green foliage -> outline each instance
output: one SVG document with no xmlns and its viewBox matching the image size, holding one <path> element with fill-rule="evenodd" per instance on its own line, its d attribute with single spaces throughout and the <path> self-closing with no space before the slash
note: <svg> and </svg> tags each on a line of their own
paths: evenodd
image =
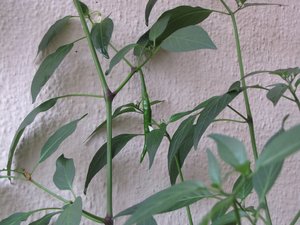
<svg viewBox="0 0 300 225">
<path fill-rule="evenodd" d="M 274 87 L 267 93 L 267 97 L 274 105 L 275 106 L 278 102 L 282 96 L 286 91 L 288 88 L 289 87 L 285 84 L 282 83 L 274 85 Z"/>
<path fill-rule="evenodd" d="M 208 163 L 208 170 L 210 178 L 212 185 L 212 186 L 216 187 L 220 187 L 222 182 L 220 168 L 217 160 L 213 153 L 208 149 L 207 151 Z"/>
<path fill-rule="evenodd" d="M 18 212 L 20 213 L 15 213 L 8 217 L 0 221 L 0 225 L 21 225 L 22 222 L 27 220 L 27 218 L 33 213 L 29 212 Z"/>
<path fill-rule="evenodd" d="M 145 23 L 148 27 L 149 21 L 149 17 L 151 12 L 157 1 L 158 0 L 148 0 L 145 10 Z"/>
<path fill-rule="evenodd" d="M 57 215 L 57 214 L 61 212 L 53 212 L 55 213 L 51 213 L 47 214 L 41 218 L 29 224 L 30 225 L 48 225 L 50 222 L 53 216 Z"/>
<path fill-rule="evenodd" d="M 232 192 L 233 192 L 236 198 L 243 200 L 248 197 L 251 193 L 253 189 L 252 179 L 248 177 L 241 175 L 236 181 L 234 184 Z"/>
<path fill-rule="evenodd" d="M 77 197 L 75 201 L 71 204 L 66 206 L 62 212 L 59 216 L 55 224 L 58 225 L 79 225 L 81 220 L 82 212 L 82 201 L 81 197 Z"/>
<path fill-rule="evenodd" d="M 61 190 L 72 190 L 73 181 L 75 176 L 75 167 L 73 159 L 71 159 L 65 158 L 63 154 L 57 159 L 56 164 L 56 169 L 55 173 L 53 177 L 53 181 L 57 188 L 58 188 Z"/>
<path fill-rule="evenodd" d="M 138 225 L 157 225 L 157 224 L 154 218 L 153 217 L 149 217 L 149 218 L 139 223 L 136 224 Z"/>
<path fill-rule="evenodd" d="M 89 16 L 89 9 L 87 5 L 81 1 L 79 1 L 80 5 L 82 11 L 84 16 Z"/>
</svg>

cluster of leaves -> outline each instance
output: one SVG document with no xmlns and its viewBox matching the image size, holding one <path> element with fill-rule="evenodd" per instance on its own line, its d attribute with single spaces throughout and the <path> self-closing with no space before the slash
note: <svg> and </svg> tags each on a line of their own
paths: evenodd
<svg viewBox="0 0 300 225">
<path fill-rule="evenodd" d="M 214 199 L 218 201 L 201 221 L 200 225 L 211 224 L 238 224 L 242 216 L 255 225 L 259 218 L 264 219 L 259 212 L 266 209 L 266 201 L 265 197 L 274 184 L 280 173 L 286 158 L 300 149 L 300 140 L 298 136 L 300 129 L 299 125 L 287 130 L 282 127 L 266 144 L 252 166 L 243 143 L 235 138 L 219 134 L 210 134 L 210 138 L 215 141 L 219 158 L 232 167 L 238 176 L 230 193 L 224 191 L 224 176 L 221 172 L 218 159 L 211 150 L 207 149 L 208 171 L 212 183 L 209 187 L 198 181 L 187 181 L 176 184 L 178 176 L 183 181 L 181 171 L 186 158 L 192 149 L 197 148 L 202 137 L 209 126 L 216 121 L 234 121 L 229 119 L 220 119 L 219 115 L 227 108 L 231 109 L 242 119 L 241 123 L 253 123 L 252 119 L 245 116 L 229 105 L 238 95 L 250 88 L 258 88 L 267 90 L 267 98 L 272 101 L 274 105 L 283 97 L 297 104 L 300 111 L 300 103 L 296 93 L 300 80 L 297 76 L 300 72 L 299 67 L 272 71 L 258 71 L 249 74 L 242 79 L 261 73 L 269 73 L 281 77 L 284 82 L 272 85 L 271 89 L 257 85 L 247 87 L 240 81 L 234 82 L 224 94 L 211 97 L 190 110 L 174 114 L 166 121 L 158 123 L 152 115 L 150 107 L 162 101 L 150 101 L 143 76 L 142 67 L 161 49 L 173 52 L 183 52 L 204 49 L 216 49 L 215 45 L 205 30 L 198 25 L 216 11 L 199 7 L 181 6 L 168 10 L 162 14 L 150 28 L 134 43 L 128 44 L 116 53 L 111 59 L 109 49 L 112 45 L 111 40 L 114 28 L 114 24 L 111 18 L 107 17 L 100 21 L 92 21 L 92 13 L 84 3 L 80 2 L 80 7 L 85 19 L 91 23 L 91 38 L 93 46 L 105 59 L 111 60 L 105 74 L 110 75 L 114 69 L 123 59 L 130 67 L 129 78 L 137 72 L 141 74 L 141 102 L 124 104 L 116 108 L 112 115 L 113 120 L 125 114 L 132 113 L 143 116 L 144 124 L 144 134 L 121 134 L 112 138 L 112 159 L 135 137 L 144 136 L 144 147 L 141 152 L 141 162 L 147 152 L 149 159 L 149 170 L 153 164 L 157 152 L 164 138 L 169 141 L 168 158 L 168 165 L 171 187 L 157 193 L 142 202 L 119 213 L 116 217 L 131 215 L 124 225 L 139 224 L 156 225 L 154 215 L 173 211 L 190 205 L 203 199 Z M 100 223 L 109 224 L 104 218 L 98 217 L 83 210 L 81 197 L 75 195 L 72 187 L 75 174 L 75 166 L 72 159 L 66 158 L 63 154 L 56 160 L 56 170 L 53 178 L 53 182 L 59 190 L 66 190 L 72 193 L 74 200 L 70 201 L 54 195 L 64 202 L 64 206 L 57 208 L 49 208 L 20 213 L 16 213 L 1 221 L 0 225 L 19 225 L 34 213 L 44 210 L 53 211 L 29 225 L 49 224 L 52 217 L 59 215 L 55 224 L 74 225 L 80 224 L 81 215 Z M 82 38 L 60 47 L 53 53 L 49 54 L 42 62 L 33 79 L 31 87 L 32 99 L 34 103 L 42 89 L 71 50 L 76 42 L 87 37 Z M 40 104 L 28 114 L 19 127 L 11 144 L 7 166 L 7 177 L 11 178 L 12 172 L 16 172 L 12 167 L 13 158 L 19 142 L 27 126 L 34 122 L 37 115 L 48 110 L 55 106 L 58 100 L 72 95 L 67 95 L 50 99 Z M 87 115 L 85 115 L 62 126 L 50 136 L 41 149 L 40 156 L 35 168 L 58 150 L 62 142 L 74 132 L 78 123 Z M 89 166 L 83 193 L 87 194 L 88 187 L 93 178 L 104 168 L 107 162 L 107 143 L 104 143 L 95 154 Z M 66 16 L 53 24 L 43 38 L 38 47 L 38 54 L 46 49 L 55 36 L 61 31 L 74 16 Z M 259 203 L 257 207 L 245 205 L 245 199 L 252 193 L 253 188 L 258 195 Z M 149 15 L 158 0 L 149 0 L 146 7 L 145 16 L 146 25 L 149 26 Z M 133 66 L 125 57 L 132 49 L 140 64 Z M 93 137 L 108 125 L 105 119 L 89 136 L 87 140 Z M 172 136 L 168 133 L 168 125 L 182 120 Z M 245 0 L 236 0 L 239 9 L 248 6 Z M 35 183 L 31 176 L 26 173 L 22 173 L 28 181 Z M 291 97 L 285 95 L 289 90 Z"/>
</svg>

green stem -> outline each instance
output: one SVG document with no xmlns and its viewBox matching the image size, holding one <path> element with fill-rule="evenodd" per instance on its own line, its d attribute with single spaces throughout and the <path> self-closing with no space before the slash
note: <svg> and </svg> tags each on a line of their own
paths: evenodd
<svg viewBox="0 0 300 225">
<path fill-rule="evenodd" d="M 252 225 L 255 225 L 255 223 L 252 219 L 250 215 L 248 213 L 246 209 L 236 200 L 235 199 L 235 203 L 240 209 L 246 213 L 246 217 Z"/>
<path fill-rule="evenodd" d="M 231 119 L 217 119 L 212 122 L 228 122 L 243 123 L 247 123 L 244 121 L 237 120 Z"/>
<path fill-rule="evenodd" d="M 229 108 L 243 119 L 245 119 L 243 120 L 247 122 L 247 118 L 234 108 L 232 106 L 228 105 L 226 106 Z"/>
<path fill-rule="evenodd" d="M 296 225 L 296 224 L 300 217 L 300 210 L 299 210 L 295 217 L 293 219 L 291 223 L 289 224 L 292 225 Z"/>
<path fill-rule="evenodd" d="M 296 94 L 296 92 L 291 83 L 290 84 L 289 82 L 288 87 L 291 93 L 294 98 L 295 102 L 296 103 L 299 110 L 300 112 L 300 103 L 299 99 Z"/>
<path fill-rule="evenodd" d="M 237 224 L 240 225 L 241 225 L 241 220 L 239 211 L 237 206 L 235 202 L 233 204 L 235 215 L 237 220 Z"/>
<path fill-rule="evenodd" d="M 113 215 L 112 196 L 112 100 L 108 99 L 106 102 L 106 113 L 107 123 L 106 121 L 107 129 L 107 178 L 107 217 L 112 219 Z"/>
<path fill-rule="evenodd" d="M 56 98 L 58 99 L 72 97 L 85 97 L 100 98 L 104 98 L 103 96 L 91 94 L 85 94 L 77 93 L 73 93 L 71 94 L 63 95 Z"/>
<path fill-rule="evenodd" d="M 127 65 L 132 68 L 134 67 L 132 63 L 130 63 L 128 59 L 124 56 L 123 58 L 122 58 Z M 120 51 L 111 43 L 109 43 L 109 46 L 117 53 Z"/>
<path fill-rule="evenodd" d="M 86 38 L 87 37 L 82 37 L 78 39 L 77 39 L 71 43 L 73 43 L 73 44 L 82 40 Z"/>
<path fill-rule="evenodd" d="M 247 88 L 246 82 L 244 78 L 245 75 L 243 61 L 241 49 L 240 40 L 237 24 L 236 19 L 234 14 L 229 7 L 224 1 L 225 0 L 220 0 L 230 15 L 231 18 L 234 31 L 235 40 L 236 44 L 237 55 L 239 64 L 240 72 L 240 77 L 243 89 L 244 100 L 247 114 L 247 119 L 251 141 L 252 149 L 255 160 L 258 158 L 258 154 L 257 149 L 256 140 L 254 127 L 252 113 L 251 111 L 249 99 L 246 86 Z M 268 221 L 270 225 L 272 225 L 272 222 L 270 214 L 266 197 L 265 196 L 264 201 L 264 202 L 266 206 L 266 210 L 265 210 Z"/>
<path fill-rule="evenodd" d="M 39 209 L 36 210 L 30 211 L 32 213 L 41 212 L 39 211 L 53 210 L 61 210 L 61 208 L 43 208 Z"/>
</svg>

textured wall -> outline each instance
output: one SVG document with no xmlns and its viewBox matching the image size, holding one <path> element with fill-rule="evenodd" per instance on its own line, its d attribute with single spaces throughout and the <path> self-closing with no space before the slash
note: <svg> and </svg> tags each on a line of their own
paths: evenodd
<svg viewBox="0 0 300 225">
<path fill-rule="evenodd" d="M 38 43 L 50 25 L 59 18 L 67 14 L 76 14 L 71 0 L 53 0 L 49 1 L 27 0 L 1 0 L 0 5 L 0 26 L 1 30 L 0 47 L 0 102 L 0 139 L 1 147 L 0 168 L 5 167 L 10 143 L 17 128 L 21 121 L 33 107 L 30 95 L 30 83 L 37 68 L 39 59 L 35 59 Z M 151 98 L 166 100 L 163 104 L 154 107 L 154 116 L 159 119 L 167 119 L 171 113 L 191 108 L 203 100 L 213 95 L 223 93 L 239 76 L 230 19 L 214 13 L 203 25 L 219 48 L 215 51 L 207 50 L 189 53 L 173 54 L 162 52 L 146 66 L 145 72 Z M 51 189 L 57 191 L 52 182 L 56 158 L 63 152 L 68 157 L 74 158 L 77 170 L 75 192 L 83 196 L 84 208 L 101 215 L 105 214 L 105 174 L 103 170 L 92 182 L 87 196 L 82 195 L 83 185 L 89 162 L 97 149 L 104 143 L 103 134 L 88 144 L 83 143 L 86 137 L 105 116 L 104 102 L 91 99 L 73 98 L 68 100 L 62 100 L 55 108 L 40 116 L 25 132 L 16 154 L 15 166 L 30 170 L 38 158 L 40 149 L 48 136 L 61 125 L 88 112 L 88 117 L 80 123 L 76 132 L 64 142 L 59 151 L 37 169 L 33 177 Z M 278 0 L 266 2 L 277 2 L 289 5 L 285 7 L 268 7 L 250 8 L 238 14 L 242 46 L 244 55 L 246 72 L 264 69 L 275 69 L 299 66 L 300 44 L 300 24 L 299 20 L 300 0 Z M 151 171 L 148 170 L 148 163 L 138 164 L 143 142 L 142 138 L 135 138 L 114 161 L 114 208 L 117 212 L 168 186 L 169 182 L 166 163 L 167 143 L 163 142 Z M 75 46 L 39 96 L 36 105 L 46 99 L 55 96 L 73 92 L 82 92 L 97 93 L 101 92 L 96 73 L 85 40 Z M 105 16 L 110 14 L 115 23 L 115 31 L 112 38 L 117 47 L 136 41 L 138 36 L 146 30 L 144 23 L 144 8 L 147 0 L 114 0 L 85 0 L 90 8 L 100 10 Z M 300 177 L 298 173 L 300 167 L 298 154 L 288 159 L 281 177 L 269 195 L 270 207 L 275 225 L 285 225 L 300 207 Z M 259 149 L 278 128 L 284 115 L 291 114 L 288 126 L 300 122 L 296 107 L 283 99 L 275 108 L 266 98 L 265 91 L 250 91 Z M 26 211 L 40 207 L 61 206 L 61 203 L 25 182 L 14 182 L 13 186 L 6 181 L 0 180 L 0 219 L 16 211 Z M 215 148 L 211 141 L 205 138 L 201 142 L 200 149 L 191 153 L 184 168 L 185 179 L 199 179 L 208 184 L 207 171 L 207 164 L 205 151 L 207 147 Z M 157 5 L 151 17 L 151 22 L 165 9 L 181 4 L 200 4 L 206 7 L 222 9 L 218 1 L 174 0 L 162 0 Z M 250 145 L 246 125 L 225 124 L 219 123 L 212 126 L 206 133 L 219 132 L 238 137 Z M 115 100 L 115 106 L 140 99 L 139 78 L 135 76 Z M 123 132 L 135 132 L 142 130 L 142 118 L 125 116 L 114 123 L 114 135 Z M 50 51 L 61 45 L 82 36 L 82 32 L 78 21 L 73 20 L 61 37 L 55 40 Z M 166 215 L 157 217 L 159 224 L 187 224 L 184 209 Z M 128 72 L 126 65 L 119 65 L 108 79 L 111 86 L 115 88 Z M 208 210 L 211 202 L 204 202 L 191 207 L 197 222 Z M 266 76 L 260 76 L 249 80 L 251 84 L 269 84 L 278 80 Z M 241 97 L 233 104 L 243 111 L 244 107 Z M 225 111 L 224 115 L 228 117 L 232 115 L 230 111 Z M 92 224 L 83 218 L 82 224 Z M 123 219 L 118 219 L 116 224 L 122 224 Z M 61 191 L 61 195 L 68 197 L 67 193 Z M 225 166 L 224 171 L 228 172 L 229 168 Z M 103 62 L 104 67 L 107 68 L 107 62 Z M 34 215 L 34 219 L 41 215 Z"/>
</svg>

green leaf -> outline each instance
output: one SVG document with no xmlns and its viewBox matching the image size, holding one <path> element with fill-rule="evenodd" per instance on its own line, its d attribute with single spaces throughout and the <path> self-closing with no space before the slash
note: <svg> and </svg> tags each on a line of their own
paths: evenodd
<svg viewBox="0 0 300 225">
<path fill-rule="evenodd" d="M 165 16 L 165 17 L 160 18 L 151 28 L 149 32 L 149 39 L 154 42 L 155 42 L 155 41 L 165 30 L 168 24 L 170 18 L 169 16 Z"/>
<path fill-rule="evenodd" d="M 51 135 L 42 148 L 40 155 L 39 163 L 43 162 L 55 152 L 63 141 L 71 135 L 76 129 L 78 122 L 86 116 L 88 114 L 86 114 L 80 118 L 69 123 L 64 125 L 58 129 L 55 133 Z"/>
<path fill-rule="evenodd" d="M 228 92 L 221 96 L 217 96 L 213 98 L 211 98 L 205 107 L 202 111 L 196 123 L 196 125 L 194 137 L 194 147 L 197 148 L 199 142 L 202 136 L 206 130 L 209 126 L 215 119 L 227 106 L 241 91 L 241 87 L 239 90 L 235 90 L 237 85 L 240 83 L 236 82 L 230 87 Z"/>
<path fill-rule="evenodd" d="M 198 26 L 193 25 L 178 30 L 176 31 L 163 41 L 161 45 L 162 48 L 168 51 L 175 52 L 183 52 L 196 50 L 201 49 L 216 49 L 216 47 L 205 30 L 202 28 Z"/>
<path fill-rule="evenodd" d="M 221 158 L 227 163 L 243 174 L 246 175 L 250 173 L 250 163 L 248 159 L 247 158 L 246 150 L 244 144 L 238 140 L 234 138 L 227 136 L 219 134 L 212 134 L 208 136 L 213 139 L 217 144 L 217 146 L 218 152 Z"/>
<path fill-rule="evenodd" d="M 42 51 L 43 51 L 47 48 L 49 44 L 53 39 L 68 23 L 71 16 L 66 16 L 58 20 L 51 26 L 43 37 L 38 47 L 38 51 L 37 54 L 38 54 Z"/>
<path fill-rule="evenodd" d="M 291 77 L 293 78 L 299 74 L 300 74 L 300 68 L 298 67 L 294 67 L 296 68 L 279 69 L 280 70 L 270 71 L 270 75 L 271 74 L 277 75 L 283 78 L 284 79 L 291 78 Z"/>
<path fill-rule="evenodd" d="M 89 10 L 88 6 L 84 3 L 80 1 L 79 0 L 79 4 L 82 10 L 84 16 L 88 16 L 89 14 Z"/>
<path fill-rule="evenodd" d="M 73 159 L 71 159 L 65 158 L 63 154 L 57 159 L 56 164 L 56 169 L 55 173 L 53 177 L 53 181 L 57 188 L 61 190 L 72 190 L 73 181 L 75 176 L 75 167 Z"/>
<path fill-rule="evenodd" d="M 138 225 L 157 225 L 157 224 L 154 218 L 153 217 L 149 217 L 151 218 L 146 219 L 143 221 L 139 223 L 136 224 Z"/>
<path fill-rule="evenodd" d="M 111 72 L 112 68 L 118 64 L 125 56 L 127 53 L 135 47 L 138 45 L 136 44 L 130 44 L 126 46 L 117 52 L 113 58 L 111 60 L 109 65 L 109 69 L 104 73 L 107 75 Z"/>
<path fill-rule="evenodd" d="M 208 198 L 212 196 L 212 195 L 205 187 L 201 182 L 197 181 L 188 181 L 172 186 L 151 196 L 142 202 L 130 208 L 125 210 L 117 215 L 117 217 L 125 215 L 132 214 L 132 215 L 127 221 L 124 225 L 130 225 L 141 222 L 146 218 L 154 215 L 171 211 L 187 206 L 204 198 Z"/>
<path fill-rule="evenodd" d="M 286 91 L 288 88 L 288 86 L 287 85 L 283 83 L 279 83 L 279 84 L 274 85 L 274 87 L 268 91 L 267 96 L 267 97 L 274 105 L 275 106 Z"/>
<path fill-rule="evenodd" d="M 149 17 L 152 10 L 157 1 L 158 0 L 148 0 L 145 11 L 145 22 L 147 27 L 149 23 Z"/>
<path fill-rule="evenodd" d="M 58 225 L 79 225 L 81 220 L 82 212 L 82 202 L 81 197 L 77 197 L 73 204 L 69 205 L 68 206 L 64 208 L 64 210 L 60 215 L 57 220 L 55 224 Z"/>
<path fill-rule="evenodd" d="M 253 188 L 252 179 L 246 177 L 242 175 L 241 174 L 234 184 L 232 192 L 234 193 L 235 197 L 240 199 L 243 200 L 252 192 Z"/>
<path fill-rule="evenodd" d="M 21 225 L 22 221 L 26 221 L 28 218 L 32 213 L 30 212 L 17 212 L 19 213 L 15 213 L 8 217 L 0 221 L 0 225 Z"/>
<path fill-rule="evenodd" d="M 35 102 L 36 98 L 40 92 L 42 88 L 47 82 L 61 63 L 67 54 L 69 53 L 73 46 L 73 43 L 59 47 L 54 53 L 53 53 L 47 56 L 43 62 L 41 64 L 39 68 L 35 74 L 31 85 L 31 89 L 32 101 Z"/>
<path fill-rule="evenodd" d="M 222 182 L 220 168 L 217 160 L 213 153 L 208 149 L 207 151 L 208 163 L 208 169 L 211 182 L 214 187 L 220 187 Z"/>
<path fill-rule="evenodd" d="M 256 162 L 256 171 L 257 171 L 262 167 L 283 161 L 286 158 L 292 154 L 300 150 L 300 140 L 299 136 L 300 130 L 300 125 L 298 125 L 280 134 L 276 134 L 276 138 L 270 138 L 272 139 L 264 148 L 257 161 Z"/>
<path fill-rule="evenodd" d="M 53 216 L 60 213 L 61 212 L 53 212 L 55 213 L 50 213 L 35 221 L 29 224 L 30 225 L 48 225 L 50 222 Z"/>
<path fill-rule="evenodd" d="M 108 51 L 108 46 L 110 42 L 114 26 L 113 21 L 109 18 L 107 17 L 99 23 L 94 24 L 92 29 L 91 32 L 91 37 L 95 48 L 102 53 L 104 57 L 108 59 L 109 58 Z"/>
<path fill-rule="evenodd" d="M 10 147 L 7 165 L 7 173 L 9 177 L 11 174 L 11 168 L 14 155 L 15 151 L 20 139 L 22 136 L 27 126 L 29 126 L 34 120 L 39 113 L 44 112 L 50 109 L 56 104 L 57 100 L 57 98 L 52 98 L 42 103 L 29 113 L 22 122 L 18 128 L 11 144 Z"/>
<path fill-rule="evenodd" d="M 147 150 L 149 157 L 149 169 L 150 169 L 152 165 L 157 151 L 162 141 L 165 134 L 166 129 L 166 125 L 164 124 L 158 129 L 152 130 L 152 131 L 146 134 L 146 142 Z"/>
<path fill-rule="evenodd" d="M 237 219 L 234 211 L 231 211 L 226 214 L 216 219 L 211 225 L 231 225 L 236 224 Z M 247 215 L 246 213 L 240 210 L 239 211 L 240 217 L 246 217 Z"/>
<path fill-rule="evenodd" d="M 84 193 L 86 194 L 87 189 L 89 184 L 95 175 L 106 165 L 107 161 L 107 143 L 105 143 L 96 153 L 93 158 L 89 166 L 88 172 L 86 177 Z M 117 136 L 112 139 L 112 157 L 114 158 L 124 147 L 131 139 L 139 135 L 135 134 L 122 134 Z"/>
<path fill-rule="evenodd" d="M 295 83 L 295 87 L 297 88 L 299 86 L 300 82 L 300 78 L 299 77 Z"/>
</svg>

